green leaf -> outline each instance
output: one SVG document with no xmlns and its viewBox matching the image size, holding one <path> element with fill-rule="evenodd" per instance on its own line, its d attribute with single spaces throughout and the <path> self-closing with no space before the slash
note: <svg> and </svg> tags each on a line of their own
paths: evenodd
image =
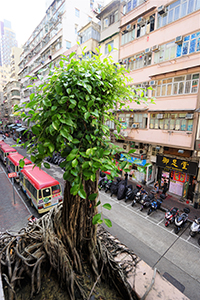
<svg viewBox="0 0 200 300">
<path fill-rule="evenodd" d="M 98 223 L 98 222 L 101 218 L 101 213 L 99 213 L 95 215 L 92 220 L 92 224 L 94 225 Z"/>
<path fill-rule="evenodd" d="M 53 128 L 56 130 L 60 129 L 59 128 L 60 123 L 57 119 L 57 121 L 54 121 L 52 124 Z"/>
<path fill-rule="evenodd" d="M 59 104 L 63 104 L 67 102 L 68 101 L 68 97 L 66 96 L 64 96 L 58 100 Z"/>
<path fill-rule="evenodd" d="M 89 200 L 94 201 L 98 195 L 98 193 L 92 193 L 94 194 L 90 194 L 88 198 Z"/>
<path fill-rule="evenodd" d="M 63 68 L 64 64 L 63 61 L 60 61 L 59 63 L 61 68 Z"/>
<path fill-rule="evenodd" d="M 66 128 L 62 128 L 60 131 L 60 132 L 63 137 L 68 138 L 69 134 L 68 130 Z"/>
<path fill-rule="evenodd" d="M 87 111 L 84 115 L 84 117 L 86 120 L 90 117 L 90 113 L 88 112 Z"/>
<path fill-rule="evenodd" d="M 111 220 L 104 218 L 103 221 L 106 225 L 106 226 L 110 228 L 111 226 L 112 228 L 112 224 Z"/>
<path fill-rule="evenodd" d="M 20 168 L 23 168 L 25 164 L 24 159 L 20 159 L 19 164 Z"/>
<path fill-rule="evenodd" d="M 46 162 L 44 162 L 44 167 L 48 169 L 50 169 L 50 164 Z"/>
<path fill-rule="evenodd" d="M 32 93 L 30 96 L 30 100 L 34 100 L 33 99 L 35 95 L 35 93 Z"/>
<path fill-rule="evenodd" d="M 71 89 L 69 87 L 67 90 L 68 95 L 69 94 L 71 94 Z"/>
<path fill-rule="evenodd" d="M 76 159 L 75 158 L 72 162 L 72 167 L 76 167 L 78 163 L 78 160 Z"/>
<path fill-rule="evenodd" d="M 70 193 L 74 195 L 76 195 L 78 193 L 79 189 L 79 185 L 75 184 L 70 190 Z"/>
<path fill-rule="evenodd" d="M 51 109 L 53 111 L 55 111 L 57 108 L 57 106 L 52 106 Z"/>
<path fill-rule="evenodd" d="M 39 144 L 38 146 L 38 150 L 40 154 L 44 154 L 45 150 L 42 144 Z"/>
<path fill-rule="evenodd" d="M 129 154 L 137 152 L 136 151 L 136 149 L 131 149 L 128 153 Z"/>
<path fill-rule="evenodd" d="M 101 201 L 99 200 L 96 205 L 96 207 L 100 205 L 101 203 Z"/>
<path fill-rule="evenodd" d="M 86 192 L 82 189 L 83 190 L 79 190 L 78 193 L 78 194 L 81 198 L 86 199 Z"/>
<path fill-rule="evenodd" d="M 108 44 L 108 52 L 110 53 L 112 50 L 112 48 L 110 44 Z"/>
<path fill-rule="evenodd" d="M 104 155 L 107 155 L 105 156 L 109 155 L 111 150 L 108 149 L 104 151 Z"/>
<path fill-rule="evenodd" d="M 46 106 L 51 106 L 51 101 L 49 99 L 45 98 L 43 100 L 43 104 Z"/>
<path fill-rule="evenodd" d="M 106 210 L 111 210 L 112 207 L 111 206 L 109 203 L 105 203 L 103 206 L 103 208 L 108 209 Z"/>
<path fill-rule="evenodd" d="M 76 156 L 76 154 L 71 153 L 67 156 L 66 160 L 68 161 L 72 161 Z"/>
</svg>

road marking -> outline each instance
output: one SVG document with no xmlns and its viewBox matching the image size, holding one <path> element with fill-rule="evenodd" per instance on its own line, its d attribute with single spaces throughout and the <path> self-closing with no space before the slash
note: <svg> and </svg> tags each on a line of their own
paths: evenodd
<svg viewBox="0 0 200 300">
<path fill-rule="evenodd" d="M 113 202 L 118 203 L 126 209 L 130 211 L 144 219 L 148 219 L 148 221 L 156 226 L 160 227 L 163 230 L 177 237 L 177 234 L 174 233 L 174 229 L 173 228 L 170 232 L 166 227 L 161 226 L 160 223 L 164 220 L 162 220 L 158 223 L 156 223 L 149 218 L 151 216 L 145 216 L 142 214 L 137 212 L 140 210 L 135 210 L 132 208 L 130 208 L 130 205 L 124 205 L 121 203 L 119 203 L 119 200 L 115 200 L 114 198 L 108 197 L 108 195 L 107 194 L 102 192 L 103 191 L 99 191 L 99 193 L 108 198 L 111 200 L 111 198 Z M 193 244 L 187 240 L 181 237 L 179 237 L 179 238 L 195 248 L 199 250 L 200 250 L 200 247 L 197 246 Z"/>
</svg>

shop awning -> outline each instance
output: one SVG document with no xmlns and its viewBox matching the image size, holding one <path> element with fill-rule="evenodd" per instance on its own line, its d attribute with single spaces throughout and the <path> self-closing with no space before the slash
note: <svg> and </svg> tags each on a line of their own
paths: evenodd
<svg viewBox="0 0 200 300">
<path fill-rule="evenodd" d="M 23 131 L 27 129 L 23 127 L 21 127 L 15 130 L 18 132 Z"/>
<path fill-rule="evenodd" d="M 12 129 L 16 129 L 19 128 L 19 127 L 15 125 L 15 126 L 12 127 Z"/>
<path fill-rule="evenodd" d="M 141 160 L 137 158 L 133 157 L 130 158 L 132 159 L 127 159 L 125 158 L 123 159 L 128 161 L 128 162 L 136 164 L 140 166 L 145 166 L 147 162 L 146 160 Z M 125 155 L 121 154 L 121 158 L 125 157 L 123 156 Z"/>
<path fill-rule="evenodd" d="M 14 124 L 8 125 L 9 129 L 10 128 L 14 126 L 16 125 Z"/>
</svg>

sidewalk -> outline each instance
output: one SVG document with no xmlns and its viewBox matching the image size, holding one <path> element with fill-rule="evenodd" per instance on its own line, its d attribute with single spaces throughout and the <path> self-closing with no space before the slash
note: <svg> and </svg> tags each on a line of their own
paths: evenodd
<svg viewBox="0 0 200 300">
<path fill-rule="evenodd" d="M 28 218 L 31 214 L 29 210 L 23 201 L 15 190 L 15 203 L 14 205 L 13 192 L 13 188 L 11 183 L 4 171 L 2 167 L 0 165 L 0 232 L 2 232 L 6 230 L 15 231 L 15 232 L 27 225 L 27 220 Z"/>
<path fill-rule="evenodd" d="M 194 205 L 187 204 L 179 199 L 177 195 L 177 197 L 167 192 L 166 194 L 167 196 L 165 200 L 163 200 L 162 204 L 160 209 L 164 211 L 168 211 L 167 210 L 172 208 L 173 207 L 177 207 L 181 213 L 185 207 L 189 207 L 190 210 L 188 222 L 189 221 L 193 222 L 195 216 L 200 217 L 200 209 L 196 209 L 192 206 Z M 149 193 L 153 188 L 153 186 L 147 185 L 145 186 L 145 190 Z M 134 186 L 139 183 L 133 180 L 129 180 L 128 178 L 128 184 L 132 184 Z M 161 195 L 161 190 L 160 193 Z"/>
</svg>

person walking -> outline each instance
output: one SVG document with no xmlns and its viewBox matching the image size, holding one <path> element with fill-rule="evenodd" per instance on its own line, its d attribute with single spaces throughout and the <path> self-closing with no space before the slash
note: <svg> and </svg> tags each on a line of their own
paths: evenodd
<svg viewBox="0 0 200 300">
<path fill-rule="evenodd" d="M 124 176 L 125 178 L 125 188 L 127 185 L 128 175 L 127 171 Z"/>
</svg>

